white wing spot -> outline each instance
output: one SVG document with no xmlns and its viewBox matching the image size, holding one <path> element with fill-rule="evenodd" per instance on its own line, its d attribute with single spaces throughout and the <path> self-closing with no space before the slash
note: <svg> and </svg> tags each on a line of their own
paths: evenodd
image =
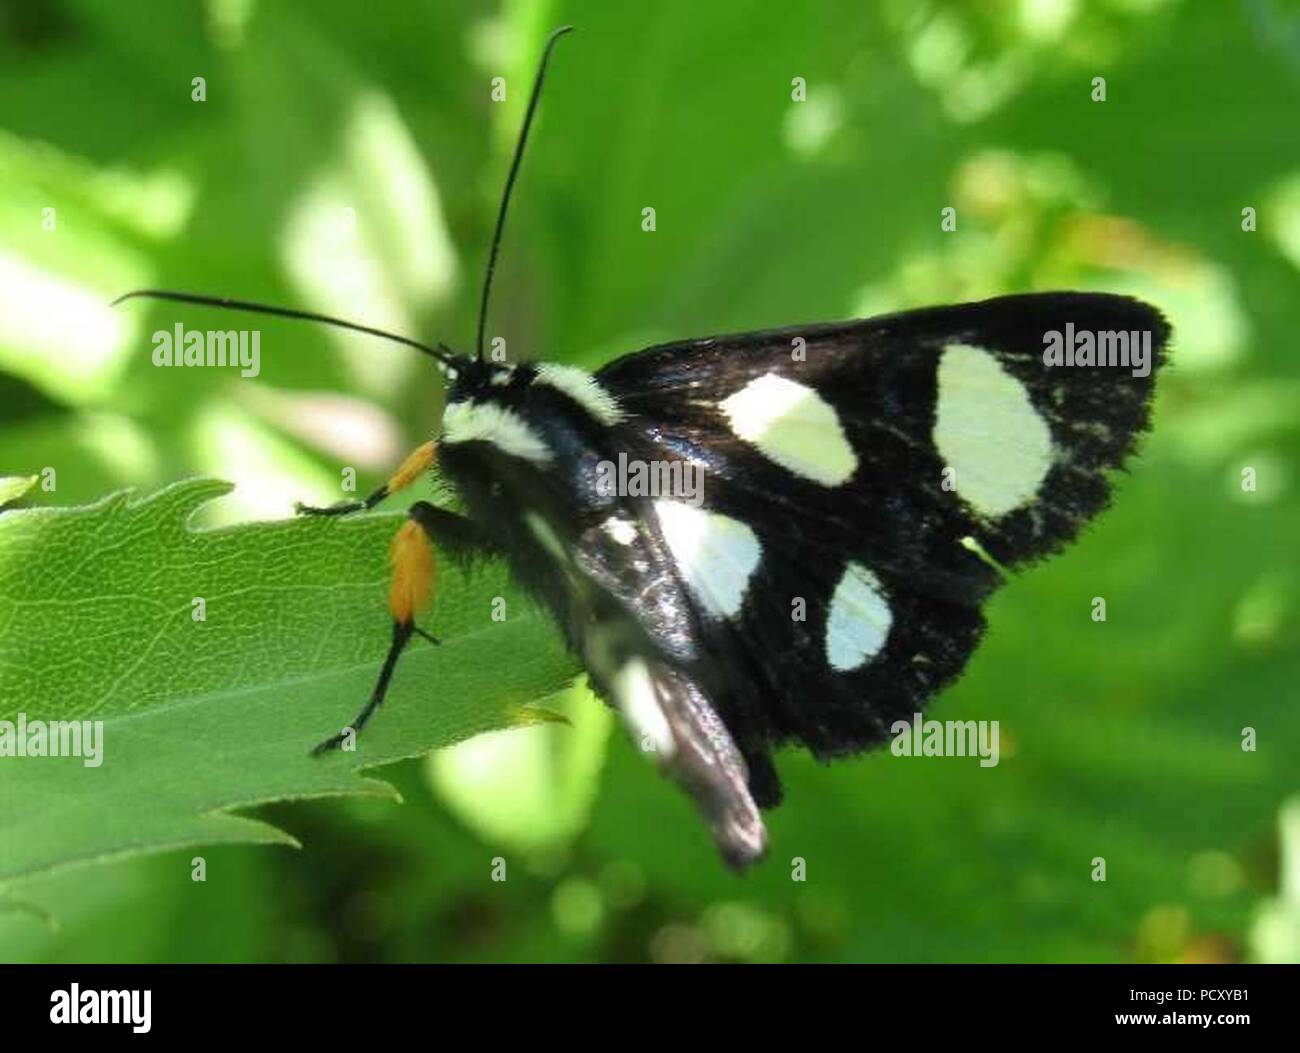
<svg viewBox="0 0 1300 1053">
<path fill-rule="evenodd" d="M 846 437 L 839 417 L 833 408 L 812 388 L 769 372 L 753 380 L 718 404 L 733 432 L 740 438 L 752 444 L 766 457 L 796 474 L 825 486 L 838 486 L 848 481 L 856 470 L 858 459 Z"/>
<path fill-rule="evenodd" d="M 760 560 L 761 546 L 755 534 L 745 523 L 677 501 L 657 500 L 654 505 L 664 538 L 686 585 L 710 614 L 720 617 L 733 617 L 741 608 L 747 586 Z"/>
<path fill-rule="evenodd" d="M 608 536 L 618 544 L 625 546 L 633 545 L 637 538 L 637 531 L 633 521 L 617 516 L 611 516 L 603 522 L 602 528 Z"/>
<path fill-rule="evenodd" d="M 957 493 L 978 513 L 989 518 L 1002 516 L 1033 499 L 1054 462 L 1049 425 L 1035 409 L 1025 385 L 1005 371 L 991 353 L 969 345 L 953 344 L 946 346 L 939 363 L 937 378 L 937 403 L 933 439 L 943 461 L 954 470 Z"/>
<path fill-rule="evenodd" d="M 827 623 L 825 643 L 827 659 L 832 668 L 842 672 L 858 668 L 879 653 L 886 641 L 892 624 L 892 612 L 882 592 L 879 580 L 871 570 L 856 562 L 849 562 L 833 594 Z"/>
<path fill-rule="evenodd" d="M 562 392 L 579 404 L 595 419 L 606 426 L 617 424 L 624 418 L 624 414 L 613 395 L 608 391 L 589 373 L 575 366 L 555 363 L 543 363 L 537 367 L 536 383 L 548 385 Z"/>
<path fill-rule="evenodd" d="M 516 413 L 509 409 L 491 402 L 463 400 L 447 404 L 444 411 L 442 442 L 452 444 L 480 441 L 491 444 L 504 453 L 540 465 L 548 465 L 553 458 L 552 453 L 538 433 Z"/>
</svg>

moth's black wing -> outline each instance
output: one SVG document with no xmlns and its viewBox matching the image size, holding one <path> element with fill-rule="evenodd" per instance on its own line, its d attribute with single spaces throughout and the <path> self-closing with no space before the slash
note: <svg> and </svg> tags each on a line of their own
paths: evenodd
<svg viewBox="0 0 1300 1053">
<path fill-rule="evenodd" d="M 1015 566 L 1060 550 L 1109 500 L 1108 470 L 1121 466 L 1148 423 L 1153 383 L 1170 331 L 1158 310 L 1136 300 L 1104 294 L 1056 293 L 1015 296 L 844 323 L 717 337 L 654 347 L 613 362 L 596 376 L 628 414 L 613 437 L 615 447 L 643 460 L 684 460 L 702 466 L 704 507 L 750 527 L 762 551 L 739 612 L 723 619 L 698 611 L 715 682 L 728 686 L 718 708 L 753 769 L 769 770 L 768 744 L 796 738 L 822 757 L 860 749 L 886 738 L 891 721 L 907 718 L 962 669 L 984 628 L 978 605 L 1001 577 L 962 540 L 971 538 L 1004 566 Z M 851 476 L 833 486 L 776 461 L 750 438 L 741 438 L 721 404 L 758 379 L 773 376 L 807 387 L 832 409 L 855 458 Z M 888 628 L 879 651 L 857 668 L 836 669 L 828 659 L 832 598 L 852 564 L 867 572 L 873 594 L 888 611 Z M 1152 351 L 1146 376 L 1129 368 L 1045 365 L 1045 334 L 1067 330 L 1145 336 Z M 1034 458 L 1043 458 L 1041 478 L 1019 503 L 1012 482 L 1034 481 Z M 777 796 L 775 785 L 754 788 L 761 802 Z"/>
<path fill-rule="evenodd" d="M 768 506 L 782 507 L 822 523 L 880 535 L 886 550 L 927 563 L 931 541 L 971 535 L 1007 567 L 1058 551 L 1109 501 L 1105 470 L 1120 466 L 1148 426 L 1152 389 L 1170 327 L 1156 308 L 1129 297 L 1090 293 L 1047 293 L 1010 296 L 974 303 L 917 310 L 860 321 L 713 337 L 653 347 L 618 359 L 596 374 L 633 418 L 628 423 L 668 456 L 683 456 L 706 466 L 710 480 L 748 491 Z M 1057 456 L 1035 500 L 1005 516 L 983 518 L 943 485 L 946 463 L 934 441 L 939 356 L 951 344 L 969 344 L 989 352 L 1005 370 L 1023 384 L 1050 432 Z M 836 411 L 862 464 L 847 486 L 826 488 L 770 465 L 731 432 L 717 404 L 753 379 L 772 371 L 814 388 Z M 1045 366 L 1044 333 L 1064 331 L 1068 322 L 1078 331 L 1149 332 L 1153 357 L 1146 377 L 1118 368 Z M 803 362 L 792 357 L 796 341 L 803 341 Z"/>
</svg>

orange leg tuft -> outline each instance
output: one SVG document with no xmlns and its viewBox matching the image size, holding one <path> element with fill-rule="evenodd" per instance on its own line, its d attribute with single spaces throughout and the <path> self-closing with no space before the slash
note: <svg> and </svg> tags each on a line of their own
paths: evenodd
<svg viewBox="0 0 1300 1053">
<path fill-rule="evenodd" d="M 394 537 L 390 547 L 390 561 L 393 573 L 389 593 L 389 604 L 394 620 L 403 624 L 412 624 L 416 615 L 429 603 L 436 581 L 436 562 L 433 547 L 423 529 L 417 522 L 408 519 Z"/>
<path fill-rule="evenodd" d="M 410 453 L 389 480 L 361 501 L 349 501 L 322 508 L 297 504 L 294 508 L 299 515 L 320 516 L 333 516 L 346 515 L 373 508 L 392 494 L 406 488 L 418 479 L 422 473 L 430 468 L 436 460 L 436 444 L 431 440 L 418 447 Z"/>
<path fill-rule="evenodd" d="M 436 459 L 436 444 L 431 440 L 418 447 L 410 453 L 387 483 L 385 489 L 388 494 L 395 493 L 405 488 L 418 479 L 420 475 L 429 469 Z"/>
<path fill-rule="evenodd" d="M 422 502 L 410 510 L 410 517 L 399 529 L 390 546 L 392 573 L 389 595 L 389 603 L 393 619 L 391 643 L 371 696 L 351 725 L 317 745 L 312 753 L 318 755 L 352 742 L 384 700 L 399 657 L 413 635 L 418 635 L 437 645 L 438 639 L 414 624 L 415 617 L 430 601 L 436 582 L 436 563 L 435 552 L 426 527 L 417 517 L 424 516 Z"/>
</svg>

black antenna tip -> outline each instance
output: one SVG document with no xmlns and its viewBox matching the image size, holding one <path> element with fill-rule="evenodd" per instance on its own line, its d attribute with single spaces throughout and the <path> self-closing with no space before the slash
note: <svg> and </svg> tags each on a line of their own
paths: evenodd
<svg viewBox="0 0 1300 1053">
<path fill-rule="evenodd" d="M 474 356 L 481 362 L 484 356 L 484 341 L 491 288 L 511 195 L 536 111 L 548 63 L 556 42 L 563 36 L 573 30 L 573 25 L 563 25 L 551 31 L 544 44 L 506 180 L 488 253 L 480 302 Z"/>
</svg>

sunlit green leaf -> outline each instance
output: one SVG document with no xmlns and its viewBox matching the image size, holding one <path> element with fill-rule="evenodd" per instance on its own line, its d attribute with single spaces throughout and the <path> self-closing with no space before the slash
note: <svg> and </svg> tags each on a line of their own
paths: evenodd
<svg viewBox="0 0 1300 1053">
<path fill-rule="evenodd" d="M 135 502 L 121 493 L 87 508 L 25 510 L 0 516 L 0 714 L 5 720 L 102 722 L 99 758 L 0 757 L 0 883 L 106 857 L 184 845 L 290 840 L 272 826 L 232 814 L 232 809 L 267 801 L 337 794 L 386 794 L 385 784 L 357 775 L 359 768 L 408 757 L 511 722 L 518 705 L 556 692 L 575 672 L 552 627 L 506 584 L 500 568 L 485 567 L 467 576 L 448 566 L 427 621 L 443 646 L 413 648 L 400 667 L 390 699 L 354 753 L 311 758 L 308 748 L 350 721 L 369 691 L 390 635 L 384 603 L 386 545 L 401 518 L 379 514 L 354 520 L 292 521 L 208 531 L 192 531 L 185 522 L 200 505 L 228 491 L 228 483 L 194 479 Z M 491 619 L 493 596 L 509 597 L 505 622 Z"/>
</svg>

